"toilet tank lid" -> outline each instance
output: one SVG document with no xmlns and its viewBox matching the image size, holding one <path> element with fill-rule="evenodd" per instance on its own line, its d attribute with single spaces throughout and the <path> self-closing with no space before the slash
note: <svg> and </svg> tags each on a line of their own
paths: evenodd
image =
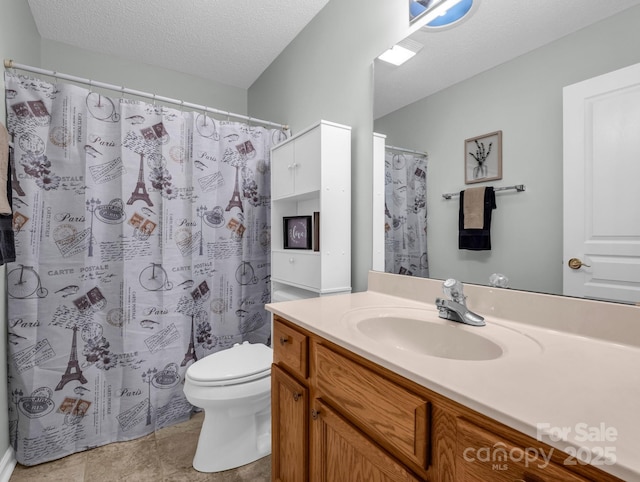
<svg viewBox="0 0 640 482">
<path fill-rule="evenodd" d="M 230 380 L 247 377 L 264 371 L 270 369 L 273 358 L 273 353 L 272 349 L 262 344 L 252 344 L 247 341 L 241 344 L 237 344 L 230 348 L 209 355 L 196 362 L 188 368 L 188 377 L 196 381 L 219 381 Z"/>
</svg>

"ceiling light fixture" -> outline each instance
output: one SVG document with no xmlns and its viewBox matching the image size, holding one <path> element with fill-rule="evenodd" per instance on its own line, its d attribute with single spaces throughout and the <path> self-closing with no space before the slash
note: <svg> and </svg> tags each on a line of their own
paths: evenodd
<svg viewBox="0 0 640 482">
<path fill-rule="evenodd" d="M 457 19 L 448 21 L 450 23 L 458 20 L 470 10 L 474 0 L 409 0 L 410 12 L 410 22 L 412 26 L 411 31 L 436 21 L 441 15 L 443 19 L 449 17 L 453 18 L 459 11 L 465 9 L 458 7 L 458 4 L 465 4 L 466 10 Z"/>
<path fill-rule="evenodd" d="M 401 65 L 414 56 L 423 48 L 423 45 L 410 39 L 405 39 L 381 54 L 378 58 L 379 59 L 397 66 Z"/>
<path fill-rule="evenodd" d="M 457 4 L 450 7 L 443 13 L 426 24 L 422 28 L 426 31 L 444 30 L 456 26 L 464 20 L 470 17 L 470 14 L 476 10 L 481 0 L 460 0 Z"/>
</svg>

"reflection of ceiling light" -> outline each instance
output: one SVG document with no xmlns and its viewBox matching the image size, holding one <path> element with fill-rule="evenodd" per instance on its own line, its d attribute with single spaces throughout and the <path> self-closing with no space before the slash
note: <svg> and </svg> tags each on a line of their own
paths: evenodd
<svg viewBox="0 0 640 482">
<path fill-rule="evenodd" d="M 416 53 L 397 45 L 395 45 L 386 51 L 378 57 L 379 59 L 397 66 L 402 64 L 408 60 L 416 54 Z"/>
<path fill-rule="evenodd" d="M 404 39 L 386 51 L 377 58 L 379 59 L 397 66 L 401 65 L 419 52 L 423 47 L 423 45 L 410 39 Z"/>
</svg>

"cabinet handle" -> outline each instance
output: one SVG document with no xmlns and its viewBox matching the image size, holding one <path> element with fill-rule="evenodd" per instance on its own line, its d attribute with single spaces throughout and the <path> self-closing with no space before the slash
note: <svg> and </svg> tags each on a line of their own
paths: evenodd
<svg viewBox="0 0 640 482">
<path fill-rule="evenodd" d="M 284 336 L 282 336 L 279 338 L 280 344 L 284 346 L 285 344 L 289 342 L 289 341 L 288 337 Z"/>
<path fill-rule="evenodd" d="M 320 411 L 313 408 L 311 411 L 311 416 L 313 420 L 317 420 L 320 414 Z"/>
<path fill-rule="evenodd" d="M 295 402 L 299 401 L 302 397 L 302 393 L 296 392 L 293 394 L 293 398 Z"/>
<path fill-rule="evenodd" d="M 289 263 L 293 264 L 295 260 L 293 257 L 290 257 L 289 259 Z"/>
</svg>

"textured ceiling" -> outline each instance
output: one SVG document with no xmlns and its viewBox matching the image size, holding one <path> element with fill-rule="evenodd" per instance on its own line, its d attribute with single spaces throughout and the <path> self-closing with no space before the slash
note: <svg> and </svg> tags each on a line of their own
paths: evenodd
<svg viewBox="0 0 640 482">
<path fill-rule="evenodd" d="M 480 2 L 472 16 L 454 28 L 437 32 L 417 31 L 409 37 L 425 46 L 414 58 L 398 68 L 379 60 L 375 61 L 374 106 L 374 118 L 378 118 L 445 88 L 544 45 L 630 7 L 640 4 L 640 0 L 619 0 L 611 1 L 591 0 L 475 0 Z"/>
<path fill-rule="evenodd" d="M 241 88 L 248 88 L 304 27 L 326 4 L 329 0 L 274 0 L 262 1 L 240 0 L 29 0 L 29 4 L 39 32 L 42 38 L 61 42 L 93 51 L 172 69 Z"/>
</svg>

